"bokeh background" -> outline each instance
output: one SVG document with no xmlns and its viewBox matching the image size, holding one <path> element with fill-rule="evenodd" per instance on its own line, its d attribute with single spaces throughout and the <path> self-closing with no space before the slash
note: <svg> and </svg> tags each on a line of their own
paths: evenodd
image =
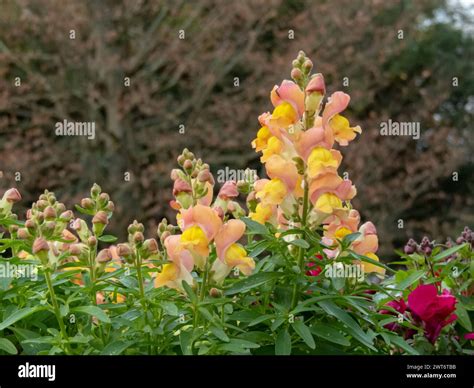
<svg viewBox="0 0 474 388">
<path fill-rule="evenodd" d="M 353 205 L 377 226 L 381 243 L 380 256 L 387 259 L 410 237 L 420 238 L 424 235 L 442 240 L 457 236 L 464 225 L 473 225 L 474 192 L 473 135 L 474 103 L 474 57 L 472 3 L 437 0 L 397 1 L 371 0 L 312 1 L 308 0 L 257 0 L 141 1 L 0 0 L 0 172 L 0 189 L 17 186 L 23 195 L 21 213 L 46 187 L 70 207 L 86 195 L 93 182 L 98 182 L 111 196 L 117 208 L 109 231 L 123 237 L 127 226 L 135 217 L 153 229 L 163 216 L 174 217 L 167 204 L 171 197 L 169 172 L 182 148 L 187 147 L 211 165 L 213 172 L 223 168 L 259 168 L 259 158 L 249 145 L 258 130 L 257 114 L 271 109 L 269 93 L 273 85 L 290 76 L 291 62 L 301 48 L 314 60 L 316 71 L 324 73 L 329 93 L 342 89 L 352 97 L 348 118 L 363 127 L 363 135 L 342 151 L 345 156 L 342 171 L 347 171 L 359 190 Z M 96 121 L 96 139 L 54 136 L 54 123 L 65 120 Z M 421 138 L 380 136 L 380 123 L 389 120 L 421 123 Z M 124 181 L 124 172 L 132 174 L 130 182 Z M 124 87 L 124 77 L 130 77 L 130 87 Z M 15 86 L 15 77 L 21 77 L 21 87 Z M 179 39 L 179 30 L 184 30 L 186 39 Z M 398 220 L 404 220 L 403 230 L 398 228 Z M 179 134 L 180 125 L 185 125 L 185 134 Z M 75 30 L 75 40 L 70 39 L 70 30 Z M 234 77 L 239 77 L 239 87 L 234 86 Z M 294 31 L 294 39 L 289 39 L 289 29 Z M 350 85 L 343 85 L 346 76 Z"/>
</svg>

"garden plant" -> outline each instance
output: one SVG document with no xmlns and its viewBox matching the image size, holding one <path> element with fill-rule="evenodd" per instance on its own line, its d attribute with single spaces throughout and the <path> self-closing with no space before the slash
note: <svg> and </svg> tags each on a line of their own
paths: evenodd
<svg viewBox="0 0 474 388">
<path fill-rule="evenodd" d="M 113 221 L 114 203 L 98 184 L 71 210 L 46 189 L 24 216 L 15 213 L 15 205 L 22 197 L 16 188 L 7 189 L 0 202 L 0 354 L 49 355 L 176 355 L 401 354 L 474 354 L 472 319 L 474 307 L 473 259 L 474 234 L 468 227 L 443 243 L 425 238 L 419 242 L 411 240 L 399 251 L 400 260 L 387 264 L 377 256 L 378 242 L 376 227 L 371 221 L 362 222 L 359 212 L 351 204 L 357 189 L 346 173 L 341 173 L 342 151 L 363 133 L 342 114 L 351 101 L 348 94 L 338 91 L 327 96 L 323 74 L 313 72 L 313 62 L 301 51 L 292 63 L 291 80 L 285 80 L 270 91 L 272 110 L 258 116 L 259 127 L 252 145 L 265 168 L 267 177 L 258 177 L 248 169 L 244 179 L 216 184 L 211 167 L 187 148 L 177 158 L 177 168 L 171 171 L 174 198 L 169 205 L 176 213 L 176 220 L 162 220 L 157 230 L 145 230 L 143 224 L 135 220 L 129 225 L 127 242 L 107 233 L 107 225 Z"/>
</svg>

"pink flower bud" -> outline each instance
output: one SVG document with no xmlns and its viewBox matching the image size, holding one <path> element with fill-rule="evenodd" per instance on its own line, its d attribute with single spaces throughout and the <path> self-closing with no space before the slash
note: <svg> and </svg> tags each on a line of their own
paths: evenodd
<svg viewBox="0 0 474 388">
<path fill-rule="evenodd" d="M 326 90 L 325 89 L 325 85 L 324 78 L 322 74 L 318 73 L 312 77 L 305 90 L 307 94 L 316 93 L 314 92 L 321 94 L 325 94 Z"/>
<path fill-rule="evenodd" d="M 19 239 L 24 240 L 28 239 L 30 236 L 28 229 L 24 228 L 20 228 L 19 230 L 18 228 L 17 236 Z"/>
<path fill-rule="evenodd" d="M 96 261 L 99 263 L 106 263 L 112 260 L 112 255 L 109 249 L 102 249 L 98 254 L 96 258 Z"/>
<path fill-rule="evenodd" d="M 104 211 L 100 211 L 96 213 L 93 218 L 92 221 L 93 224 L 98 224 L 107 225 L 108 223 L 108 217 L 106 212 Z"/>
<path fill-rule="evenodd" d="M 190 185 L 182 179 L 179 178 L 174 181 L 173 190 L 173 196 L 177 196 L 178 194 L 183 192 L 187 193 L 191 193 L 192 191 L 192 189 Z"/>
<path fill-rule="evenodd" d="M 51 220 L 56 218 L 56 213 L 55 209 L 51 206 L 47 206 L 44 211 L 44 216 L 46 220 Z"/>
<path fill-rule="evenodd" d="M 36 238 L 33 244 L 32 250 L 33 254 L 37 254 L 43 252 L 48 252 L 49 250 L 49 246 L 46 240 L 41 237 L 37 237 L 39 238 Z"/>
<path fill-rule="evenodd" d="M 117 247 L 117 253 L 120 257 L 124 257 L 125 258 L 129 257 L 132 253 L 130 246 L 127 244 L 118 244 Z"/>
<path fill-rule="evenodd" d="M 18 190 L 14 188 L 11 188 L 5 192 L 3 197 L 7 202 L 11 203 L 15 203 L 21 200 L 22 199 L 20 194 Z"/>
</svg>

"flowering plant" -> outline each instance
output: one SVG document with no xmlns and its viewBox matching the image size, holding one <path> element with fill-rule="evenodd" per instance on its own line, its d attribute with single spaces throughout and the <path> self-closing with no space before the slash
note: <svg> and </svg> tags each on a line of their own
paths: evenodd
<svg viewBox="0 0 474 388">
<path fill-rule="evenodd" d="M 346 174 L 339 175 L 343 150 L 363 131 L 342 115 L 351 98 L 344 92 L 333 92 L 326 100 L 326 87 L 322 73 L 312 74 L 312 63 L 302 51 L 292 63 L 291 78 L 274 87 L 269 96 L 274 109 L 259 116 L 260 127 L 251 146 L 259 153 L 268 178 L 228 181 L 217 189 L 210 167 L 186 148 L 177 159 L 179 167 L 171 172 L 174 199 L 169 204 L 176 212 L 176 222 L 160 221 L 155 237 L 146 238 L 144 225 L 135 220 L 127 229 L 127 242 L 104 233 L 114 213 L 114 202 L 97 184 L 75 209 L 81 216 L 77 217 L 46 190 L 27 212 L 25 221 L 20 221 L 12 206 L 22 198 L 17 189 L 6 190 L 0 202 L 0 225 L 3 230 L 0 240 L 0 352 L 15 354 L 421 354 L 472 354 L 473 266 L 472 258 L 473 232 L 467 227 L 456 241 L 441 245 L 426 238 L 419 244 L 410 239 L 399 260 L 389 267 L 377 256 L 378 238 L 375 225 L 369 221 L 362 223 L 360 213 L 350 204 L 357 190 Z"/>
</svg>

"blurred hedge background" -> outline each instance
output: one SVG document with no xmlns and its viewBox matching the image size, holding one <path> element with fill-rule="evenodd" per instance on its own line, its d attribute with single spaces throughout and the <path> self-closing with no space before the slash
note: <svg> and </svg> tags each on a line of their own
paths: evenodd
<svg viewBox="0 0 474 388">
<path fill-rule="evenodd" d="M 167 206 L 171 196 L 169 173 L 181 149 L 186 146 L 210 164 L 212 169 L 258 167 L 258 157 L 249 146 L 258 129 L 257 114 L 272 109 L 268 97 L 273 85 L 288 77 L 292 60 L 301 48 L 313 59 L 317 71 L 325 75 L 329 94 L 340 89 L 352 95 L 348 117 L 363 128 L 363 135 L 343 151 L 346 155 L 342 171 L 348 171 L 359 190 L 353 205 L 377 226 L 381 243 L 381 257 L 392 257 L 394 247 L 401 248 L 408 237 L 456 237 L 464 225 L 473 225 L 474 191 L 473 167 L 474 57 L 472 13 L 455 3 L 438 0 L 400 1 L 366 0 L 312 1 L 308 0 L 182 1 L 109 0 L 99 1 L 44 0 L 0 0 L 0 172 L 0 188 L 18 187 L 24 198 L 22 211 L 47 187 L 70 207 L 86 195 L 93 182 L 98 182 L 118 206 L 109 231 L 123 237 L 126 227 L 135 217 L 153 228 L 163 215 L 174 216 Z M 65 120 L 96 121 L 96 139 L 54 136 L 54 123 Z M 379 136 L 380 122 L 389 120 L 421 122 L 421 138 Z M 131 182 L 124 181 L 124 172 L 131 172 Z M 124 76 L 131 79 L 130 87 L 124 87 Z M 15 77 L 21 77 L 21 87 L 15 87 Z M 185 30 L 185 39 L 179 40 L 179 30 Z M 398 219 L 404 220 L 404 229 L 398 229 Z M 349 77 L 349 86 L 343 86 L 343 77 Z M 185 135 L 179 133 L 179 125 L 185 125 Z M 21 181 L 15 181 L 15 172 L 21 172 Z M 234 87 L 234 76 L 239 78 L 240 86 Z M 75 30 L 76 38 L 70 40 L 70 30 Z M 459 181 L 453 181 L 453 171 L 458 173 Z M 294 30 L 294 39 L 289 39 L 289 30 Z M 453 86 L 453 77 L 457 78 L 459 86 Z"/>
</svg>

